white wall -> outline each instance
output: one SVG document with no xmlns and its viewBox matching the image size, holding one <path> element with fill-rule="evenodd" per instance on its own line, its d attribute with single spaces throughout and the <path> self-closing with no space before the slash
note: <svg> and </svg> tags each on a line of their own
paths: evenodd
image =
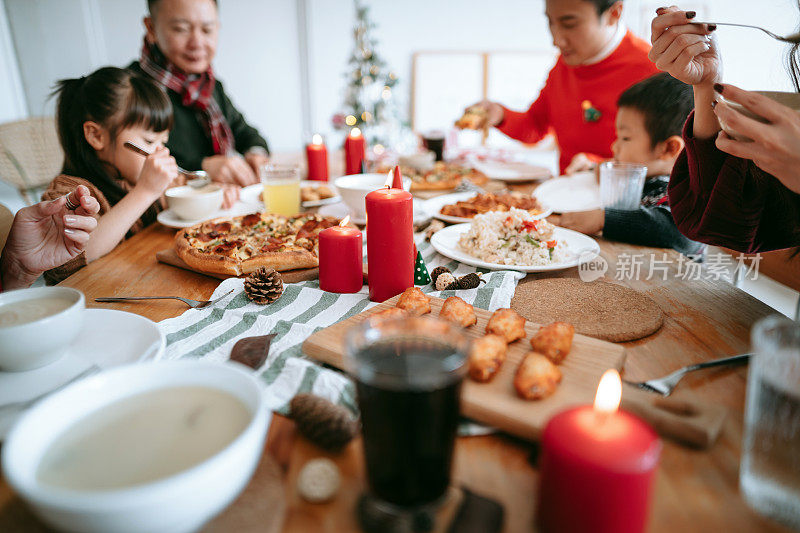
<svg viewBox="0 0 800 533">
<path fill-rule="evenodd" d="M 0 0 L 0 122 L 13 121 L 27 116 L 27 109 L 15 52 L 6 15 L 4 1 Z"/>
<path fill-rule="evenodd" d="M 222 33 L 215 66 L 230 95 L 249 120 L 265 134 L 275 150 L 298 150 L 303 139 L 303 89 L 301 81 L 297 1 L 305 7 L 309 58 L 309 123 L 314 131 L 330 132 L 330 117 L 339 110 L 345 85 L 344 72 L 352 45 L 353 3 L 347 0 L 221 0 Z M 143 31 L 141 20 L 145 10 L 145 0 L 5 0 L 30 114 L 35 115 L 53 108 L 45 105 L 45 97 L 56 79 L 84 74 L 106 63 L 124 65 L 139 55 Z M 400 84 L 394 92 L 406 106 L 410 98 L 411 58 L 415 51 L 448 50 L 552 50 L 542 0 L 501 0 L 489 3 L 484 0 L 371 0 L 371 15 L 377 26 L 378 51 L 400 78 Z M 717 31 L 724 53 L 726 81 L 748 88 L 790 90 L 783 57 L 785 46 L 751 30 L 721 28 Z M 795 31 L 799 11 L 792 0 L 700 0 L 682 3 L 682 7 L 696 9 L 701 15 L 719 21 L 737 21 L 763 25 L 781 34 Z M 649 39 L 649 22 L 662 0 L 626 0 L 626 23 L 639 35 Z"/>
</svg>

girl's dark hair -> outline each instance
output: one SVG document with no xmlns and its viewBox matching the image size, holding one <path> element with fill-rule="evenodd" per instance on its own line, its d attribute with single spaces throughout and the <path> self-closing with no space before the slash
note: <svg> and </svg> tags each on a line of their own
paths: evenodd
<svg viewBox="0 0 800 533">
<path fill-rule="evenodd" d="M 58 82 L 53 94 L 57 96 L 56 121 L 59 138 L 64 154 L 62 173 L 86 179 L 96 186 L 113 206 L 126 194 L 114 175 L 110 175 L 108 167 L 103 164 L 85 138 L 83 124 L 87 121 L 93 121 L 108 129 L 111 141 L 115 141 L 119 131 L 128 127 L 140 126 L 158 132 L 171 129 L 173 119 L 171 103 L 164 90 L 153 81 L 127 70 L 114 67 L 103 67 L 87 76 L 75 79 L 65 79 Z M 157 207 L 151 206 L 142 217 L 147 225 L 156 219 Z"/>
</svg>

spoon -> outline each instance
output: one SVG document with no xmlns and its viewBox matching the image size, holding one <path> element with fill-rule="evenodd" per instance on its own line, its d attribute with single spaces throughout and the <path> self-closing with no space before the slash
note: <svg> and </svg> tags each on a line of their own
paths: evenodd
<svg viewBox="0 0 800 533">
<path fill-rule="evenodd" d="M 211 181 L 206 172 L 201 170 L 197 171 L 189 171 L 178 166 L 178 172 L 186 176 L 194 179 L 187 180 L 187 185 L 193 188 L 201 188 L 209 184 Z M 150 153 L 141 147 L 130 141 L 125 141 L 124 146 L 130 150 L 146 157 L 150 155 Z"/>
<path fill-rule="evenodd" d="M 692 22 L 692 24 L 707 25 L 729 26 L 756 29 L 761 31 L 773 38 L 780 41 L 795 44 L 800 43 L 800 33 L 797 33 L 786 36 L 781 36 L 763 28 L 758 26 L 734 23 L 716 22 Z"/>
</svg>

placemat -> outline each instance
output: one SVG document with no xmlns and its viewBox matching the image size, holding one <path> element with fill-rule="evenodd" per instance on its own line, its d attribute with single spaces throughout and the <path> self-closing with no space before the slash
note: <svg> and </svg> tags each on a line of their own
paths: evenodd
<svg viewBox="0 0 800 533">
<path fill-rule="evenodd" d="M 601 281 L 587 282 L 572 278 L 546 278 L 542 279 L 527 279 L 519 284 L 511 307 L 531 321 L 542 323 L 564 321 L 573 324 L 577 333 L 613 342 L 624 342 L 638 339 L 656 332 L 663 325 L 663 313 L 653 299 L 642 293 L 620 285 Z"/>
<path fill-rule="evenodd" d="M 354 294 L 338 294 L 321 291 L 317 280 L 286 284 L 282 297 L 271 305 L 262 306 L 252 303 L 243 292 L 243 279 L 231 278 L 223 281 L 214 292 L 212 299 L 234 289 L 233 293 L 211 308 L 189 310 L 178 317 L 161 321 L 159 325 L 165 334 L 167 345 L 163 358 L 172 359 L 187 357 L 223 361 L 228 359 L 233 346 L 240 338 L 275 333 L 267 360 L 256 372 L 268 389 L 269 408 L 282 414 L 287 414 L 289 401 L 298 393 L 314 393 L 355 411 L 355 392 L 351 381 L 342 373 L 324 368 L 303 355 L 301 345 L 313 333 L 376 305 L 369 301 L 367 287 Z M 425 292 L 447 297 L 456 294 L 474 306 L 492 311 L 509 306 L 518 282 L 525 274 L 512 271 L 487 271 L 452 261 L 440 255 L 418 234 L 416 243 L 429 269 L 444 265 L 458 276 L 480 271 L 487 282 L 476 289 L 436 292 L 430 284 L 420 288 Z"/>
</svg>

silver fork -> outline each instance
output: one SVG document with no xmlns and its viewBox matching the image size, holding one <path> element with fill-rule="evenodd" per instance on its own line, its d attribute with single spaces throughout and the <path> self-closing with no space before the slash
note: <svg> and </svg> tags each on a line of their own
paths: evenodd
<svg viewBox="0 0 800 533">
<path fill-rule="evenodd" d="M 665 397 L 670 395 L 684 375 L 690 372 L 702 369 L 721 366 L 730 366 L 742 364 L 746 364 L 752 354 L 747 353 L 730 357 L 713 360 L 684 367 L 662 378 L 649 380 L 642 382 L 633 382 L 623 379 L 625 384 L 639 388 L 646 391 L 660 394 Z"/>
<path fill-rule="evenodd" d="M 735 23 L 717 22 L 692 22 L 692 24 L 705 25 L 730 26 L 756 29 L 761 31 L 773 38 L 780 41 L 793 44 L 800 43 L 800 33 L 791 34 L 787 36 L 780 36 L 762 27 L 751 25 Z"/>
<path fill-rule="evenodd" d="M 159 296 L 137 297 L 105 297 L 95 298 L 95 302 L 112 302 L 131 301 L 144 300 L 167 299 L 174 299 L 179 300 L 185 303 L 190 307 L 194 309 L 201 309 L 215 304 L 233 292 L 233 289 L 228 292 L 213 300 L 199 301 L 187 298 L 174 296 Z"/>
<path fill-rule="evenodd" d="M 99 372 L 101 370 L 98 365 L 93 364 L 83 371 L 57 387 L 35 397 L 27 400 L 0 405 L 0 418 L 6 417 L 10 412 L 17 411 L 21 411 L 26 409 L 40 400 L 65 388 L 69 385 L 82 379 Z"/>
<path fill-rule="evenodd" d="M 189 171 L 178 166 L 178 172 L 190 178 L 194 178 L 187 181 L 188 185 L 194 188 L 201 188 L 210 183 L 210 179 L 205 171 L 201 170 L 197 171 Z M 130 141 L 125 141 L 124 147 L 134 152 L 146 157 L 150 155 L 148 151 L 136 144 Z"/>
</svg>

